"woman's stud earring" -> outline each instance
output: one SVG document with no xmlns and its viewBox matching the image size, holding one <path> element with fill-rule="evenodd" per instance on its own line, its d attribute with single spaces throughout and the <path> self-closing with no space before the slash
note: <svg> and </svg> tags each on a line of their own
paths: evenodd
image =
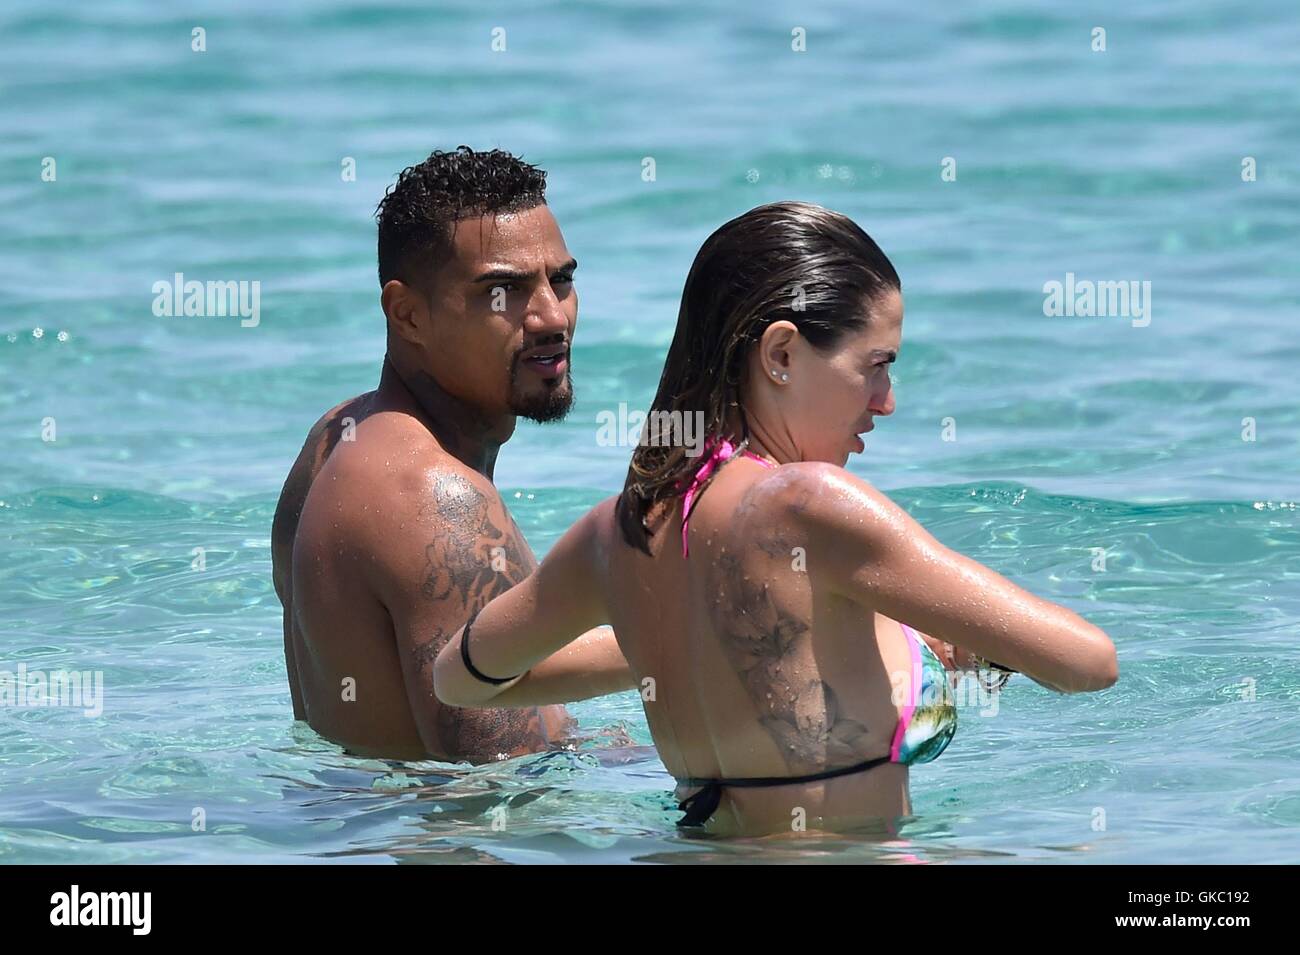
<svg viewBox="0 0 1300 955">
<path fill-rule="evenodd" d="M 771 373 L 773 377 L 777 377 L 779 372 L 775 369 L 771 369 Z"/>
<path fill-rule="evenodd" d="M 780 376 L 780 381 L 784 382 L 789 380 L 789 376 L 788 373 L 782 373 Z"/>
</svg>

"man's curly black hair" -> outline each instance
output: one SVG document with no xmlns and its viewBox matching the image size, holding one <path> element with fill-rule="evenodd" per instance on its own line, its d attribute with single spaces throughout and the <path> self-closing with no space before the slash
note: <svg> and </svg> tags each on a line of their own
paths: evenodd
<svg viewBox="0 0 1300 955">
<path fill-rule="evenodd" d="M 379 203 L 375 214 L 378 221 L 378 278 L 381 286 L 394 279 L 424 288 L 449 249 L 452 225 L 461 219 L 520 211 L 545 204 L 546 172 L 502 150 L 476 151 L 463 145 L 453 152 L 435 151 L 422 162 L 404 169 Z"/>
</svg>

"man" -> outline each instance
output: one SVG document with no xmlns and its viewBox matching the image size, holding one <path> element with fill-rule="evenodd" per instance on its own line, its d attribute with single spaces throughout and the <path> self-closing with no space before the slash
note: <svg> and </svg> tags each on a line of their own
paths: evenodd
<svg viewBox="0 0 1300 955">
<path fill-rule="evenodd" d="M 608 627 L 590 631 L 568 652 L 544 661 L 502 699 L 511 709 L 470 710 L 441 705 L 432 692 L 432 663 L 442 645 L 476 610 L 532 572 L 538 563 L 492 484 L 497 451 L 512 435 L 518 415 L 543 423 L 564 417 L 572 402 L 570 347 L 576 322 L 575 262 L 545 201 L 545 173 L 501 151 L 477 152 L 461 147 L 404 170 L 377 208 L 380 299 L 387 322 L 387 351 L 377 389 L 333 408 L 313 428 L 284 485 L 272 531 L 273 581 L 284 608 L 285 653 L 295 716 L 356 754 L 400 759 L 489 760 L 557 746 L 573 724 L 562 706 L 533 706 L 540 701 L 575 700 L 631 688 L 633 679 Z"/>
</svg>

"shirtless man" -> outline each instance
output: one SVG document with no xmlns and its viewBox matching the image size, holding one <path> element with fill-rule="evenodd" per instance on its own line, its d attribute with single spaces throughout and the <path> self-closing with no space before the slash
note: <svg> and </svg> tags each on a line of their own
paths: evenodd
<svg viewBox="0 0 1300 955">
<path fill-rule="evenodd" d="M 463 147 L 404 170 L 377 209 L 380 300 L 387 320 L 387 351 L 377 389 L 330 409 L 313 427 L 283 486 L 272 529 L 273 582 L 284 609 L 284 647 L 295 718 L 356 754 L 388 758 L 486 761 L 549 748 L 564 740 L 573 723 L 562 706 L 530 704 L 592 697 L 634 687 L 628 667 L 608 627 L 594 628 L 510 689 L 501 709 L 464 709 L 441 705 L 432 692 L 432 663 L 440 648 L 474 611 L 533 572 L 538 563 L 497 493 L 492 477 L 499 448 L 512 436 L 518 414 L 542 423 L 563 417 L 573 401 L 568 359 L 577 313 L 573 258 L 544 199 L 545 173 L 501 151 L 475 152 Z"/>
</svg>

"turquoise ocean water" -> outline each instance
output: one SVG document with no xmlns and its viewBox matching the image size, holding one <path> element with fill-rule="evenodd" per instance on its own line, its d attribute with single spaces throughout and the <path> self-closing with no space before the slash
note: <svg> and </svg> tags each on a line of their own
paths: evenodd
<svg viewBox="0 0 1300 955">
<path fill-rule="evenodd" d="M 858 4 L 593 3 L 7 3 L 0 22 L 0 671 L 103 671 L 103 714 L 64 708 L 0 707 L 0 862 L 537 861 L 1256 862 L 1300 858 L 1300 22 L 1293 3 L 982 3 L 977 11 L 932 1 L 870 10 Z M 968 710 L 946 755 L 911 774 L 916 815 L 887 846 L 849 837 L 723 842 L 679 837 L 661 763 L 592 751 L 516 760 L 478 769 L 353 759 L 292 720 L 270 571 L 269 527 L 281 481 L 309 426 L 325 408 L 376 383 L 383 342 L 370 212 L 399 168 L 458 143 L 510 149 L 550 170 L 551 204 L 580 263 L 575 411 L 558 426 L 521 425 L 499 460 L 497 482 L 539 556 L 583 509 L 620 487 L 630 449 L 598 442 L 597 414 L 644 407 L 654 391 L 687 267 L 703 238 L 721 222 L 761 202 L 796 197 L 852 214 L 888 251 L 903 278 L 908 309 L 896 379 L 897 408 L 849 466 L 890 494 L 943 541 L 1106 628 L 1119 646 L 1121 681 L 1107 692 L 1066 698 L 1014 680 L 994 718 Z M 155 317 L 152 286 L 180 272 L 190 279 L 261 282 L 260 320 Z M 1124 316 L 1046 317 L 1043 284 L 1076 279 L 1151 282 L 1149 325 Z M 650 737 L 632 694 L 573 707 L 589 730 L 621 721 L 642 744 Z M 1106 28 L 1106 51 L 1093 51 L 1093 27 Z M 206 52 L 191 50 L 193 28 L 205 29 Z M 806 52 L 791 50 L 794 28 L 806 30 Z"/>
</svg>

